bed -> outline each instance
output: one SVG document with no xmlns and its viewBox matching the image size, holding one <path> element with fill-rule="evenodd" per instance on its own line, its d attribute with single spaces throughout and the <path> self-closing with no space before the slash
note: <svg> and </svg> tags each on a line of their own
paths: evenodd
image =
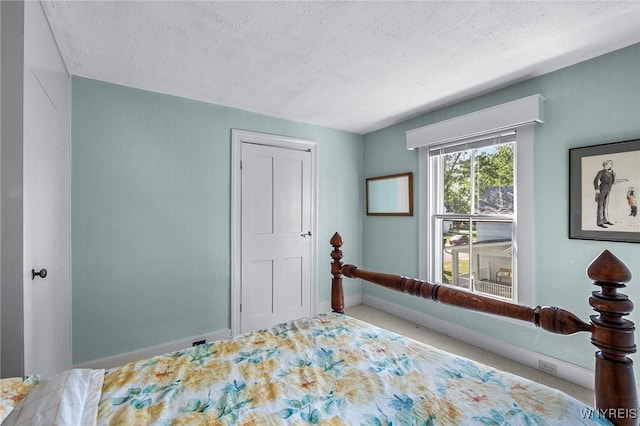
<svg viewBox="0 0 640 426">
<path fill-rule="evenodd" d="M 3 425 L 46 425 L 51 424 L 96 425 L 272 425 L 295 424 L 346 425 L 579 425 L 637 424 L 637 399 L 632 364 L 627 355 L 635 349 L 633 342 L 633 324 L 621 318 L 632 309 L 631 301 L 617 292 L 630 278 L 628 270 L 607 251 L 589 266 L 589 275 L 602 290 L 593 293 L 589 302 L 597 312 L 588 325 L 567 311 L 556 308 L 527 308 L 492 299 L 486 299 L 456 289 L 393 275 L 366 271 L 342 263 L 342 238 L 337 234 L 332 237 L 332 312 L 292 321 L 266 329 L 142 360 L 106 370 L 92 369 L 72 369 L 46 379 L 35 377 L 4 379 L 0 381 L 3 402 L 0 406 L 0 416 L 7 416 Z M 546 330 L 556 333 L 592 332 L 592 342 L 600 349 L 596 355 L 596 404 L 594 409 L 557 390 L 437 349 L 411 339 L 344 315 L 342 284 L 343 276 L 362 279 L 439 302 L 532 322 Z"/>
</svg>

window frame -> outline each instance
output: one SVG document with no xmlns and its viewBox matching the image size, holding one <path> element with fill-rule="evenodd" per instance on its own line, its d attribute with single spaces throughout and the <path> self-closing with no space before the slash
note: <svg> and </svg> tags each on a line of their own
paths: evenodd
<svg viewBox="0 0 640 426">
<path fill-rule="evenodd" d="M 431 255 L 427 264 L 427 276 L 433 281 L 439 281 L 443 272 L 442 267 L 444 246 L 442 236 L 442 223 L 448 221 L 466 221 L 479 223 L 484 222 L 508 222 L 511 229 L 511 241 L 512 249 L 516 245 L 513 232 L 516 213 L 517 186 L 515 180 L 517 173 L 517 155 L 516 132 L 508 131 L 494 135 L 482 136 L 475 138 L 471 141 L 465 140 L 447 144 L 446 150 L 441 150 L 438 145 L 428 148 L 429 180 L 430 184 L 429 193 L 435 194 L 434 201 L 428 208 L 430 232 L 435 237 L 428 240 L 429 244 L 428 251 Z M 443 187 L 443 155 L 456 152 L 473 150 L 497 145 L 495 139 L 503 139 L 497 144 L 506 143 L 513 143 L 514 149 L 513 167 L 514 175 L 514 210 L 512 215 L 494 215 L 482 214 L 475 211 L 475 194 L 471 193 L 470 208 L 469 213 L 447 213 L 442 211 L 444 198 Z M 502 297 L 475 290 L 475 280 L 471 273 L 471 264 L 470 265 L 470 283 L 468 291 L 489 297 L 494 297 L 502 300 L 515 301 L 517 293 L 517 273 L 514 273 L 511 282 L 511 297 Z M 517 271 L 517 261 L 512 251 L 510 267 L 513 271 Z M 470 237 L 469 255 L 470 263 L 474 247 L 474 243 Z M 470 177 L 473 188 L 473 165 L 475 160 L 471 159 L 472 172 Z M 452 277 L 454 287 L 457 279 Z"/>
<path fill-rule="evenodd" d="M 532 306 L 535 300 L 535 237 L 534 208 L 535 204 L 534 167 L 536 123 L 544 123 L 543 114 L 544 97 L 538 93 L 524 98 L 412 130 L 407 132 L 407 149 L 418 149 L 418 213 L 419 235 L 418 249 L 420 262 L 418 266 L 419 278 L 423 280 L 432 280 L 426 265 L 433 263 L 434 255 L 429 243 L 434 236 L 431 221 L 430 208 L 435 204 L 437 195 L 430 191 L 430 179 L 431 175 L 429 149 L 432 145 L 475 137 L 486 136 L 501 131 L 516 130 L 516 164 L 513 230 L 513 274 L 517 282 L 513 296 L 514 303 Z"/>
</svg>

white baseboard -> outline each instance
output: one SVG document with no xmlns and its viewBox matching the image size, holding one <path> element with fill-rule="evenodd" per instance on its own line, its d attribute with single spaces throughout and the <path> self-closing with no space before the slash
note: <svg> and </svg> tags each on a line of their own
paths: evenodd
<svg viewBox="0 0 640 426">
<path fill-rule="evenodd" d="M 344 301 L 345 307 L 355 306 L 362 303 L 362 294 L 358 293 L 350 296 L 346 296 Z M 321 302 L 317 304 L 316 311 L 318 313 L 326 313 L 332 311 L 331 306 L 331 301 Z"/>
<path fill-rule="evenodd" d="M 231 336 L 231 330 L 228 329 L 176 341 L 165 344 L 152 347 L 111 357 L 74 365 L 74 368 L 106 369 L 116 367 L 127 363 L 144 359 L 170 352 L 181 350 L 192 346 L 192 343 L 196 341 L 205 340 L 208 342 L 227 338 Z"/>
<path fill-rule="evenodd" d="M 557 365 L 557 377 L 590 389 L 594 389 L 594 372 L 567 362 L 484 335 L 459 325 L 377 298 L 364 294 L 356 294 L 345 297 L 345 307 L 355 306 L 361 303 L 394 315 L 465 342 L 537 369 L 539 360 L 550 362 Z M 137 351 L 75 365 L 74 368 L 111 368 L 142 359 L 190 347 L 194 341 L 203 340 L 209 342 L 231 337 L 231 330 L 228 329 L 152 347 Z M 317 313 L 331 312 L 331 305 L 328 301 L 317 304 Z M 637 392 L 640 396 L 640 385 Z"/>
<path fill-rule="evenodd" d="M 361 303 L 418 324 L 430 329 L 505 357 L 538 370 L 539 359 L 557 365 L 557 377 L 589 389 L 594 389 L 594 372 L 585 368 L 526 349 L 477 332 L 453 323 L 374 297 L 364 294 Z"/>
<path fill-rule="evenodd" d="M 205 340 L 208 342 L 227 338 L 231 336 L 231 329 L 224 330 L 173 342 L 111 357 L 83 363 L 74 365 L 74 368 L 91 368 L 95 369 L 102 368 L 111 368 L 135 361 L 163 354 L 168 352 L 177 351 L 191 346 L 193 341 Z M 345 307 L 354 306 L 362 303 L 362 295 L 360 293 L 345 297 Z M 331 312 L 331 303 L 329 301 L 320 303 L 316 307 L 318 313 L 322 313 Z"/>
</svg>

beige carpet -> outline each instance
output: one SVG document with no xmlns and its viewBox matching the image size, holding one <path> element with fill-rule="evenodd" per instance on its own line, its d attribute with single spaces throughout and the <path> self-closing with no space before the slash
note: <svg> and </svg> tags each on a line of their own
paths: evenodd
<svg viewBox="0 0 640 426">
<path fill-rule="evenodd" d="M 428 344 L 435 347 L 476 361 L 500 370 L 510 372 L 560 390 L 589 405 L 593 405 L 594 395 L 592 390 L 583 387 L 566 381 L 538 370 L 513 361 L 475 346 L 459 341 L 447 336 L 395 316 L 365 305 L 358 305 L 346 309 L 345 313 L 350 316 Z"/>
</svg>

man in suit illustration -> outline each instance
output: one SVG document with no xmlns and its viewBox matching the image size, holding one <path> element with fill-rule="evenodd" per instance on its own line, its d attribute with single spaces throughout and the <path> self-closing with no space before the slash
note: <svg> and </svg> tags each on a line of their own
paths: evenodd
<svg viewBox="0 0 640 426">
<path fill-rule="evenodd" d="M 597 226 L 604 228 L 608 228 L 608 225 L 613 225 L 608 218 L 608 209 L 609 197 L 612 187 L 615 182 L 616 175 L 612 168 L 613 164 L 613 160 L 605 160 L 602 164 L 603 168 L 597 173 L 593 182 L 595 190 L 595 200 L 597 203 Z"/>
</svg>

